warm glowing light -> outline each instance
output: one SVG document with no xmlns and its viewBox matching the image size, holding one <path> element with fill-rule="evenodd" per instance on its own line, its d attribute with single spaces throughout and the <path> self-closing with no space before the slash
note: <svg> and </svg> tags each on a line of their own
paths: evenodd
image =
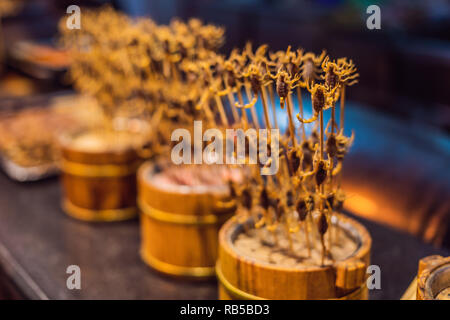
<svg viewBox="0 0 450 320">
<path fill-rule="evenodd" d="M 347 182 L 344 186 L 344 188 L 347 192 L 348 196 L 344 203 L 344 208 L 350 212 L 365 218 L 413 233 L 416 233 L 415 229 L 412 229 L 410 216 L 405 213 L 401 206 L 401 198 L 397 198 L 394 202 L 388 193 L 387 195 L 382 188 L 368 188 L 362 184 L 355 184 Z"/>
<path fill-rule="evenodd" d="M 377 204 L 372 200 L 362 195 L 358 194 L 351 194 L 346 200 L 344 204 L 345 208 L 349 211 L 362 216 L 370 218 L 375 217 L 377 214 L 379 209 Z"/>
</svg>

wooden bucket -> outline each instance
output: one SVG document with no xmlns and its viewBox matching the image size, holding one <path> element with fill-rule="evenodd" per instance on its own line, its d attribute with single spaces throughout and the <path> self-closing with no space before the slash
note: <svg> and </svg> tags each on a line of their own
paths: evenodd
<svg viewBox="0 0 450 320">
<path fill-rule="evenodd" d="M 227 187 L 213 189 L 206 187 L 201 190 L 193 191 L 189 186 L 185 189 L 181 186 L 175 190 L 166 190 L 152 183 L 152 176 L 155 171 L 155 165 L 146 162 L 138 171 L 138 202 L 141 214 L 141 258 L 151 267 L 163 273 L 176 276 L 199 278 L 207 278 L 215 275 L 215 265 L 217 257 L 218 232 L 222 224 L 234 214 L 234 204 L 226 200 L 229 196 L 229 191 Z"/>
<path fill-rule="evenodd" d="M 219 282 L 219 298 L 223 300 L 253 300 L 270 299 L 293 300 L 330 299 L 359 300 L 368 298 L 368 290 L 366 284 L 366 269 L 370 262 L 371 237 L 364 227 L 352 219 L 346 217 L 340 218 L 339 225 L 358 242 L 359 246 L 355 253 L 347 259 L 330 266 L 319 267 L 309 266 L 302 268 L 291 268 L 266 264 L 244 257 L 236 252 L 233 243 L 239 233 L 243 232 L 243 225 L 233 221 L 228 221 L 221 229 L 219 235 L 219 259 L 217 263 L 216 270 Z"/>
<path fill-rule="evenodd" d="M 401 298 L 401 300 L 435 300 L 437 295 L 444 289 L 450 287 L 450 257 L 445 258 L 438 255 L 433 255 L 420 259 L 418 266 L 418 271 L 417 275 L 413 280 Z"/>
<path fill-rule="evenodd" d="M 439 293 L 443 290 L 450 287 L 450 257 L 445 258 L 441 256 L 433 255 L 420 260 L 417 281 L 417 300 L 436 300 Z"/>
<path fill-rule="evenodd" d="M 62 148 L 62 158 L 61 165 L 64 196 L 62 205 L 65 212 L 74 218 L 86 221 L 99 222 L 119 221 L 133 218 L 137 216 L 136 195 L 136 173 L 139 166 L 142 162 L 132 147 L 122 151 L 106 151 L 102 152 L 86 151 L 72 148 L 70 143 L 63 143 Z"/>
</svg>

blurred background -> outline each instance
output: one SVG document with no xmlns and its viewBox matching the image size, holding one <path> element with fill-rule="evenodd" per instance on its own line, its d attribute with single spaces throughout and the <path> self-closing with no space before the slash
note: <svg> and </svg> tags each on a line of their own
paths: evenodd
<svg viewBox="0 0 450 320">
<path fill-rule="evenodd" d="M 167 23 L 174 17 L 187 18 L 196 17 L 226 27 L 226 42 L 222 53 L 227 54 L 233 47 L 243 47 L 248 40 L 256 46 L 267 42 L 272 50 L 284 49 L 290 45 L 319 53 L 323 48 L 333 57 L 346 56 L 354 60 L 360 72 L 360 83 L 348 90 L 348 111 L 346 115 L 346 129 L 355 131 L 356 139 L 344 167 L 344 186 L 349 195 L 345 208 L 349 212 L 410 233 L 435 246 L 450 247 L 450 2 L 446 0 L 393 0 L 389 1 L 341 0 L 126 0 L 102 1 L 28 0 L 14 10 L 0 9 L 3 42 L 0 87 L 0 106 L 3 110 L 19 105 L 31 97 L 40 97 L 42 103 L 48 95 L 71 89 L 63 74 L 70 60 L 56 49 L 57 23 L 69 5 L 98 6 L 107 3 L 133 16 L 148 16 L 160 23 Z M 365 9 L 374 3 L 381 8 L 381 29 L 369 30 L 365 24 L 369 16 Z"/>
</svg>

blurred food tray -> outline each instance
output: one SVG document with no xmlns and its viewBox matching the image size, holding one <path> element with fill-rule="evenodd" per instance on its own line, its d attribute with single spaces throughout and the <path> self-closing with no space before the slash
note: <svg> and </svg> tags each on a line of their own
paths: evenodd
<svg viewBox="0 0 450 320">
<path fill-rule="evenodd" d="M 46 80 L 59 79 L 67 69 L 70 64 L 70 56 L 66 51 L 59 49 L 49 40 L 34 41 L 32 40 L 25 40 L 21 41 L 18 41 L 11 45 L 8 51 L 9 64 L 30 76 L 42 80 Z"/>
<path fill-rule="evenodd" d="M 6 99 L 0 103 L 0 165 L 9 177 L 18 181 L 29 181 L 38 180 L 58 173 L 59 147 L 59 136 L 95 125 L 100 117 L 98 108 L 92 99 L 69 92 L 61 92 L 42 96 L 10 99 Z M 82 104 L 84 108 L 76 108 Z"/>
</svg>

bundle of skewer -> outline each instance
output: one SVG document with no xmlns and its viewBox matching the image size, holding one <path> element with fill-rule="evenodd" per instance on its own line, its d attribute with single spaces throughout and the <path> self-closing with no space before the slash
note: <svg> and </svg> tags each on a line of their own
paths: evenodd
<svg viewBox="0 0 450 320">
<path fill-rule="evenodd" d="M 280 298 L 278 289 L 285 291 L 282 295 L 285 299 L 322 298 L 363 298 L 367 296 L 363 287 L 365 267 L 368 263 L 371 241 L 365 229 L 354 221 L 341 215 L 345 194 L 341 187 L 341 176 L 343 160 L 353 141 L 353 136 L 344 136 L 344 116 L 346 87 L 356 84 L 358 75 L 352 61 L 345 58 L 333 60 L 323 52 L 319 55 L 305 53 L 303 49 L 280 51 L 270 54 L 266 45 L 260 46 L 254 52 L 250 44 L 241 51 L 235 50 L 223 63 L 222 73 L 214 89 L 216 105 L 224 104 L 234 117 L 233 127 L 246 129 L 251 128 L 281 129 L 282 120 L 287 120 L 287 130 L 279 137 L 279 150 L 273 148 L 273 140 L 278 138 L 269 134 L 265 137 L 248 138 L 247 145 L 255 145 L 264 141 L 269 152 L 279 152 L 275 158 L 279 169 L 273 176 L 264 172 L 272 163 L 246 166 L 244 183 L 228 183 L 237 206 L 236 217 L 221 228 L 219 255 L 217 270 L 220 282 L 220 297 L 225 298 Z M 258 256 L 252 254 L 265 246 L 270 248 L 271 252 L 283 252 L 304 267 L 287 268 L 288 273 L 281 272 L 286 266 L 273 259 L 267 263 L 275 264 L 274 269 L 258 262 Z M 333 257 L 333 249 L 345 247 L 343 234 L 357 235 L 351 241 L 357 242 L 357 248 L 347 256 Z M 249 251 L 241 250 L 236 243 L 242 233 L 248 233 L 247 241 L 252 237 L 260 242 Z M 305 89 L 310 94 L 313 116 L 306 120 L 302 93 Z M 278 288 L 279 280 L 290 278 L 294 282 L 303 279 L 297 288 Z M 258 104 L 262 105 L 263 114 L 260 119 L 256 108 Z M 324 114 L 330 112 L 330 119 L 325 126 Z M 323 277 L 335 278 L 336 282 L 324 281 Z M 342 119 L 336 120 L 338 106 Z M 298 104 L 298 113 L 294 115 L 295 105 Z"/>
<path fill-rule="evenodd" d="M 228 59 L 223 62 L 223 73 L 215 83 L 216 103 L 220 108 L 227 103 L 232 112 L 236 125 L 246 129 L 250 127 L 256 128 L 279 129 L 278 108 L 285 112 L 288 124 L 286 132 L 280 137 L 279 160 L 279 172 L 273 176 L 261 174 L 262 170 L 250 170 L 247 179 L 248 183 L 242 186 L 231 183 L 232 193 L 238 195 L 238 214 L 241 221 L 252 217 L 256 228 L 267 228 L 276 239 L 276 228 L 283 227 L 289 240 L 289 249 L 293 251 L 291 235 L 303 228 L 305 232 L 305 238 L 310 255 L 312 242 L 309 238 L 312 228 L 320 235 L 322 250 L 321 264 L 325 264 L 325 257 L 330 255 L 329 248 L 334 243 L 330 229 L 332 215 L 341 211 L 345 195 L 340 185 L 340 175 L 344 158 L 353 140 L 353 135 L 347 138 L 344 134 L 343 120 L 345 88 L 356 83 L 358 75 L 352 61 L 344 58 L 333 61 L 323 52 L 319 55 L 305 53 L 301 48 L 293 52 L 290 47 L 286 50 L 268 54 L 266 45 L 259 47 L 254 53 L 249 45 L 241 52 L 233 51 Z M 307 90 L 311 95 L 311 102 L 313 109 L 313 117 L 309 120 L 304 118 L 302 90 Z M 263 123 L 260 123 L 255 106 L 260 99 L 263 110 Z M 342 118 L 339 125 L 336 119 L 336 104 L 339 98 Z M 295 122 L 293 96 L 296 96 L 299 109 Z M 324 113 L 331 110 L 331 116 L 326 128 L 324 124 Z M 308 136 L 305 124 L 314 123 L 314 127 Z M 327 235 L 329 244 L 324 241 Z M 270 144 L 271 136 L 266 142 Z M 257 144 L 257 140 L 249 143 Z M 247 97 L 243 97 L 242 90 Z"/>
<path fill-rule="evenodd" d="M 133 20 L 109 7 L 98 10 L 83 10 L 82 21 L 83 28 L 78 30 L 70 30 L 65 27 L 65 19 L 61 20 L 60 28 L 62 36 L 61 42 L 72 55 L 73 63 L 70 69 L 70 75 L 76 88 L 83 93 L 94 97 L 103 111 L 104 119 L 102 129 L 104 133 L 102 137 L 111 139 L 110 144 L 115 146 L 115 119 L 119 116 L 138 118 L 149 124 L 151 134 L 146 135 L 144 147 L 132 148 L 133 153 L 145 158 L 170 157 L 171 133 L 176 128 L 190 127 L 195 119 L 203 119 L 210 125 L 215 124 L 213 110 L 197 107 L 204 92 L 208 90 L 213 75 L 202 66 L 205 61 L 209 61 L 223 42 L 224 28 L 203 24 L 199 19 L 191 19 L 185 23 L 175 19 L 168 25 L 158 25 L 149 19 Z M 75 170 L 62 170 L 68 173 L 65 180 L 71 180 Z M 65 183 L 69 195 L 71 193 L 73 181 Z M 85 201 L 71 199 L 85 206 Z M 95 158 L 90 152 L 86 157 Z M 134 169 L 136 157 L 132 157 Z M 121 196 L 117 195 L 116 200 L 120 202 Z M 197 175 L 200 180 L 205 175 Z M 64 161 L 65 165 L 73 161 Z M 76 175 L 85 175 L 77 171 Z M 178 181 L 185 181 L 181 176 Z"/>
<path fill-rule="evenodd" d="M 201 87 L 198 79 L 189 69 L 190 62 L 204 59 L 221 45 L 223 37 L 223 29 L 204 25 L 199 20 L 193 19 L 186 24 L 174 19 L 170 26 L 156 25 L 151 19 L 133 20 L 107 6 L 101 10 L 83 11 L 82 20 L 83 28 L 79 30 L 70 30 L 65 27 L 63 19 L 61 23 L 62 44 L 69 50 L 74 59 L 69 73 L 76 88 L 83 93 L 94 96 L 103 109 L 106 116 L 105 122 L 111 121 L 119 111 L 133 113 L 138 116 L 152 115 L 156 114 L 164 120 L 190 121 L 196 110 L 190 110 L 191 101 L 195 101 Z"/>
</svg>

